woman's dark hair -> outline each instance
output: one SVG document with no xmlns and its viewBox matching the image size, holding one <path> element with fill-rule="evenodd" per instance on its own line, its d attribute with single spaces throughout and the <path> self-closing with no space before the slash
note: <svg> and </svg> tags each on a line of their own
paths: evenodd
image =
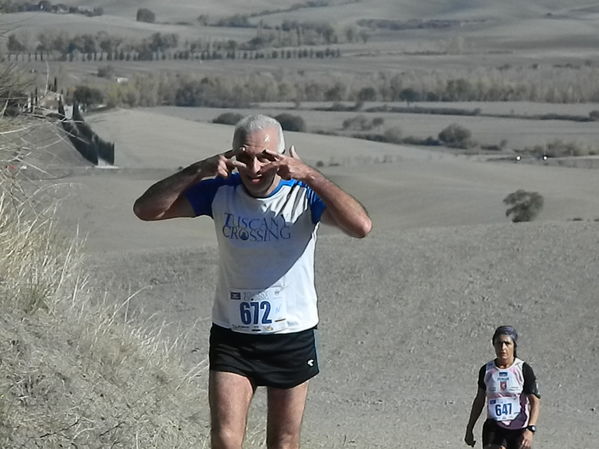
<svg viewBox="0 0 599 449">
<path fill-rule="evenodd" d="M 514 357 L 517 357 L 518 334 L 515 328 L 511 326 L 504 325 L 498 327 L 495 331 L 493 335 L 492 340 L 493 345 L 494 345 L 498 337 L 502 335 L 509 336 L 512 340 L 514 344 Z"/>
</svg>

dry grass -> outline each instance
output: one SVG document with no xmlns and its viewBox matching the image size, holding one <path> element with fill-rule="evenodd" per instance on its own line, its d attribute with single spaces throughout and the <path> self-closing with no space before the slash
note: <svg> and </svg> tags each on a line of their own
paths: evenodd
<svg viewBox="0 0 599 449">
<path fill-rule="evenodd" d="M 207 445 L 206 399 L 204 388 L 205 360 L 190 370 L 184 369 L 177 349 L 179 342 L 164 339 L 159 328 L 135 325 L 127 310 L 130 297 L 117 302 L 107 291 L 105 300 L 94 299 L 87 285 L 88 276 L 79 238 L 63 235 L 57 215 L 58 202 L 50 201 L 45 193 L 23 177 L 20 169 L 11 169 L 16 149 L 8 136 L 17 131 L 37 126 L 35 121 L 0 119 L 0 126 L 0 304 L 0 432 L 0 447 L 21 448 L 37 447 L 52 448 L 66 447 L 173 448 L 203 447 Z"/>
</svg>

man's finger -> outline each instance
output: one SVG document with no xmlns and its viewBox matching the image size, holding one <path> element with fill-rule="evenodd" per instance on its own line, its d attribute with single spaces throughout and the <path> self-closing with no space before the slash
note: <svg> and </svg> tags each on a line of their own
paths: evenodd
<svg viewBox="0 0 599 449">
<path fill-rule="evenodd" d="M 266 149 L 261 153 L 265 156 L 271 161 L 276 161 L 280 159 L 280 154 L 276 152 L 271 151 L 271 150 Z"/>
<path fill-rule="evenodd" d="M 278 170 L 281 165 L 282 164 L 278 161 L 273 161 L 264 165 L 260 168 L 261 173 L 267 173 L 271 171 L 275 171 Z"/>
<path fill-rule="evenodd" d="M 237 160 L 233 160 L 229 159 L 228 161 L 227 159 L 227 166 L 231 168 L 231 169 L 236 168 L 247 168 L 247 164 L 244 163 Z"/>
<path fill-rule="evenodd" d="M 241 147 L 229 150 L 228 151 L 224 153 L 224 157 L 228 158 L 229 159 L 239 155 L 245 151 L 245 147 L 243 146 L 241 146 Z"/>
<path fill-rule="evenodd" d="M 295 159 L 300 159 L 298 154 L 296 150 L 295 149 L 294 145 L 291 145 L 290 150 L 290 156 Z"/>
<path fill-rule="evenodd" d="M 220 166 L 216 168 L 216 176 L 223 178 L 227 178 L 230 174 L 230 171 L 224 167 Z"/>
</svg>

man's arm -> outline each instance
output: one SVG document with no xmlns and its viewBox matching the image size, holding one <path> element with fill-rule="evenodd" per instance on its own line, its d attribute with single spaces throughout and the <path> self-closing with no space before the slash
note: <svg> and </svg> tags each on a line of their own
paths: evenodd
<svg viewBox="0 0 599 449">
<path fill-rule="evenodd" d="M 291 145 L 288 156 L 265 150 L 272 162 L 264 170 L 275 169 L 283 179 L 296 179 L 304 182 L 311 187 L 327 206 L 322 218 L 323 222 L 337 226 L 348 235 L 359 238 L 365 237 L 372 230 L 372 223 L 365 208 L 354 198 L 343 190 L 317 170 L 303 163 L 295 150 Z"/>
<path fill-rule="evenodd" d="M 476 442 L 474 438 L 473 431 L 475 424 L 482 412 L 485 404 L 486 398 L 486 392 L 482 388 L 478 388 L 477 394 L 473 401 L 469 419 L 466 429 L 466 433 L 464 439 L 466 444 L 473 447 Z"/>
<path fill-rule="evenodd" d="M 204 178 L 213 176 L 228 177 L 232 170 L 240 164 L 231 159 L 237 153 L 232 150 L 222 154 L 217 155 L 190 165 L 184 169 L 154 184 L 135 201 L 133 208 L 135 215 L 142 220 L 150 221 L 181 217 L 191 217 L 195 216 L 194 210 L 183 194 L 189 188 Z"/>
<path fill-rule="evenodd" d="M 366 236 L 372 229 L 372 223 L 364 207 L 352 196 L 347 193 L 319 172 L 319 171 L 315 170 L 305 181 L 319 196 L 323 201 L 327 207 L 324 212 L 322 217 L 322 221 L 327 224 L 335 225 L 347 234 L 353 237 L 362 238 Z"/>
</svg>

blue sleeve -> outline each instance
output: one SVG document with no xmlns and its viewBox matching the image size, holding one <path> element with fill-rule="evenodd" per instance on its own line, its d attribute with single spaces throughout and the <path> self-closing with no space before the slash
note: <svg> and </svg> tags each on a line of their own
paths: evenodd
<svg viewBox="0 0 599 449">
<path fill-rule="evenodd" d="M 196 216 L 205 215 L 212 217 L 212 202 L 219 187 L 221 187 L 224 183 L 222 178 L 216 178 L 210 179 L 203 180 L 189 188 L 184 193 L 185 198 L 189 201 L 196 215 Z"/>
<path fill-rule="evenodd" d="M 326 207 L 325 203 L 322 200 L 310 187 L 306 186 L 307 192 L 307 196 L 311 211 L 312 219 L 313 224 L 317 224 L 320 221 Z"/>
</svg>

